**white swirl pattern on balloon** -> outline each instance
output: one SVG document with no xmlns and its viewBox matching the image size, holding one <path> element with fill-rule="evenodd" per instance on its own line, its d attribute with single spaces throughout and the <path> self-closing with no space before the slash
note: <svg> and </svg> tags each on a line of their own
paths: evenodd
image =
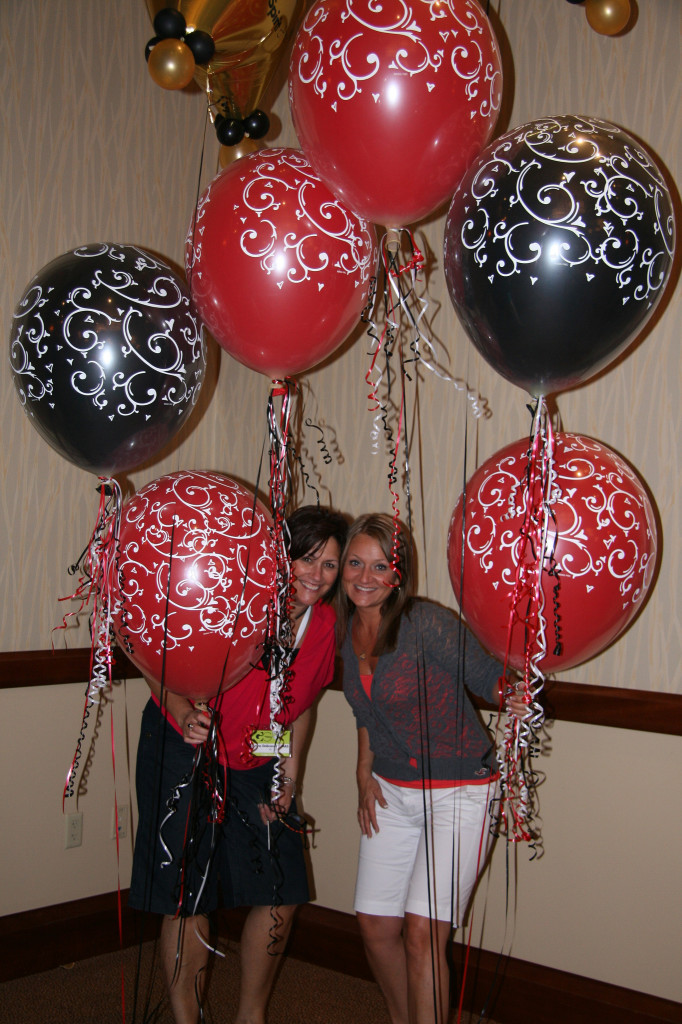
<svg viewBox="0 0 682 1024">
<path fill-rule="evenodd" d="M 337 110 L 337 101 L 350 101 L 382 71 L 380 55 L 371 50 L 371 33 L 378 33 L 394 37 L 395 47 L 389 68 L 412 76 L 427 75 L 424 83 L 426 95 L 434 88 L 433 78 L 448 65 L 466 84 L 466 94 L 472 105 L 472 117 L 476 111 L 483 118 L 488 118 L 500 108 L 501 77 L 498 69 L 485 61 L 476 37 L 483 37 L 485 17 L 478 4 L 467 0 L 464 17 L 449 3 L 438 0 L 416 0 L 411 5 L 402 0 L 387 2 L 347 0 L 342 21 L 352 20 L 358 27 L 357 32 L 344 42 L 338 41 L 330 46 L 328 54 L 316 27 L 327 19 L 324 6 L 315 6 L 303 22 L 302 30 L 311 38 L 297 65 L 296 72 L 302 82 L 312 85 L 318 96 L 326 96 L 328 89 L 335 98 L 330 101 L 330 109 Z M 422 37 L 416 10 L 427 8 L 429 22 L 443 22 L 438 49 L 429 48 Z M 314 61 L 309 57 L 312 51 L 316 56 Z"/>
<path fill-rule="evenodd" d="M 534 270 L 532 266 L 548 256 L 558 267 L 584 265 L 587 278 L 600 264 L 612 270 L 624 303 L 634 299 L 651 303 L 664 282 L 674 247 L 673 217 L 660 215 L 668 191 L 658 170 L 643 149 L 637 149 L 617 127 L 597 119 L 565 117 L 533 123 L 489 146 L 490 154 L 473 179 L 470 190 L 473 202 L 461 231 L 461 244 L 473 253 L 477 266 L 489 268 L 490 281 Z M 600 156 L 599 135 L 612 139 L 623 138 L 622 152 Z M 550 236 L 551 253 L 544 254 L 538 224 L 563 232 L 560 242 L 554 233 Z M 504 156 L 521 141 L 528 151 L 520 171 L 518 158 L 513 165 Z M 501 167 L 505 169 L 506 202 L 503 216 L 499 211 Z M 657 247 L 641 245 L 642 226 L 648 238 L 653 231 Z M 518 205 L 528 217 L 520 216 L 514 209 Z M 592 207 L 587 217 L 586 206 Z"/>
<path fill-rule="evenodd" d="M 163 264 L 155 263 L 133 247 L 111 247 L 101 246 L 96 255 L 108 254 L 112 260 L 124 262 L 134 251 L 136 269 L 158 269 L 159 275 L 148 290 L 140 291 L 134 274 L 114 269 L 109 278 L 97 270 L 93 275 L 90 287 L 74 287 L 67 296 L 68 313 L 63 318 L 62 340 L 74 357 L 83 357 L 71 374 L 71 387 L 80 395 L 91 398 L 94 406 L 104 411 L 116 393 L 124 392 L 116 403 L 115 412 L 119 415 L 134 415 L 155 402 L 163 388 L 165 405 L 182 406 L 194 401 L 200 382 L 192 379 L 187 363 L 198 362 L 202 344 L 200 329 L 190 311 L 188 295 L 183 295 Z M 44 362 L 53 340 L 45 324 L 43 310 L 51 302 L 51 291 L 36 287 L 21 304 L 12 338 L 12 368 L 23 384 L 18 387 L 21 404 L 53 395 L 52 364 Z M 109 375 L 107 344 L 99 335 L 103 320 L 106 327 L 122 330 L 125 342 L 120 354 L 131 362 L 130 368 Z M 149 334 L 140 345 L 140 334 L 131 327 L 133 320 L 139 322 L 145 308 L 163 312 L 165 329 Z M 82 248 L 73 252 L 86 259 L 96 253 Z M 158 376 L 158 388 L 149 388 L 150 372 Z M 186 347 L 178 345 L 178 334 L 191 351 L 191 359 L 187 359 Z M 140 376 L 144 385 L 142 394 L 137 389 Z M 59 315 L 59 310 L 51 310 L 52 315 Z"/>
<path fill-rule="evenodd" d="M 366 287 L 374 270 L 374 263 L 363 222 L 349 212 L 339 200 L 330 200 L 330 192 L 314 172 L 305 158 L 290 150 L 274 149 L 266 151 L 258 162 L 252 157 L 249 166 L 249 173 L 243 177 L 244 185 L 238 215 L 242 228 L 240 240 L 242 253 L 259 262 L 264 272 L 269 275 L 277 271 L 281 250 L 295 257 L 286 274 L 287 282 L 297 284 L 316 279 L 319 274 L 318 287 L 322 291 L 325 286 L 324 270 L 329 266 L 329 256 L 320 249 L 319 236 L 330 238 L 341 251 L 333 264 L 338 273 L 355 279 L 355 287 Z M 288 232 L 283 238 L 279 237 L 277 224 L 267 216 L 268 210 L 276 210 L 284 203 L 294 204 L 297 219 L 308 228 L 299 234 Z M 202 251 L 201 243 L 202 221 L 211 199 L 211 184 L 198 204 L 195 230 L 191 224 L 187 243 L 194 243 L 193 272 L 201 273 Z M 295 172 L 295 186 L 277 173 L 283 163 Z M 306 245 L 311 238 L 315 244 Z"/>
<path fill-rule="evenodd" d="M 575 580 L 583 579 L 586 594 L 590 592 L 599 576 L 604 573 L 617 582 L 624 608 L 638 605 L 650 587 L 656 560 L 656 530 L 649 501 L 636 474 L 612 452 L 608 452 L 609 468 L 602 464 L 603 445 L 582 436 L 561 433 L 562 460 L 557 467 L 551 503 L 555 516 L 560 522 L 560 545 L 556 545 L 557 530 L 550 527 L 547 548 L 555 550 L 561 576 Z M 501 527 L 504 520 L 521 518 L 524 508 L 513 496 L 519 494 L 519 481 L 523 473 L 523 460 L 510 457 L 501 459 L 469 498 L 468 505 L 472 518 L 467 527 L 465 544 L 485 574 L 498 571 L 499 552 L 509 551 L 513 566 L 507 566 L 500 576 L 500 584 L 512 587 L 522 541 L 517 527 Z M 650 545 L 644 551 L 636 539 L 646 533 Z M 570 485 L 580 480 L 580 502 L 575 501 L 576 489 Z M 501 517 L 499 508 L 510 505 L 509 511 Z"/>
<path fill-rule="evenodd" d="M 208 472 L 180 472 L 156 481 L 141 490 L 124 508 L 119 570 L 124 583 L 125 633 L 131 641 L 153 647 L 158 655 L 184 645 L 191 653 L 203 635 L 230 641 L 235 635 L 246 641 L 253 637 L 259 642 L 266 629 L 267 607 L 273 584 L 273 564 L 267 519 L 256 505 L 252 521 L 250 504 L 246 513 L 243 487 L 226 477 Z M 159 612 L 145 612 L 154 601 L 159 604 Z M 249 587 L 245 596 L 243 581 L 248 577 Z M 160 484 L 164 490 L 163 497 L 157 498 Z M 172 581 L 169 589 L 169 564 Z"/>
</svg>

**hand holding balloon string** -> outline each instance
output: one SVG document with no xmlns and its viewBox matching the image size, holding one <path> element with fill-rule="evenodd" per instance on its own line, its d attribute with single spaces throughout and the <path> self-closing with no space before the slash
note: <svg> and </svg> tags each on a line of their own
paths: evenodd
<svg viewBox="0 0 682 1024">
<path fill-rule="evenodd" d="M 207 741 L 212 722 L 213 711 L 203 702 L 193 702 L 188 700 L 188 709 L 182 721 L 177 723 L 181 726 L 184 741 L 190 745 L 199 746 Z"/>
<path fill-rule="evenodd" d="M 506 697 L 505 704 L 505 708 L 509 714 L 521 721 L 528 719 L 532 714 L 528 699 L 524 695 L 524 685 L 522 680 L 519 680 L 514 690 Z"/>
<path fill-rule="evenodd" d="M 279 819 L 280 817 L 288 814 L 295 794 L 296 788 L 295 780 L 285 775 L 281 780 L 277 793 L 273 790 L 271 802 L 269 804 L 264 802 L 259 805 L 259 811 L 262 822 L 266 825 Z"/>
</svg>

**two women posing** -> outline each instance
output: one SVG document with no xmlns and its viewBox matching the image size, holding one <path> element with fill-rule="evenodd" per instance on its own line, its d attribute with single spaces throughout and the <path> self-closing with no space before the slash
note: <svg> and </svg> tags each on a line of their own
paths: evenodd
<svg viewBox="0 0 682 1024">
<path fill-rule="evenodd" d="M 336 631 L 343 661 L 344 691 L 358 723 L 358 822 L 362 831 L 355 906 L 369 962 L 386 999 L 392 1024 L 446 1024 L 450 978 L 444 951 L 453 926 L 460 924 L 489 842 L 489 811 L 496 781 L 495 754 L 463 687 L 496 702 L 500 669 L 449 611 L 414 596 L 413 556 L 409 539 L 388 515 L 363 515 L 348 529 L 339 515 L 307 505 L 288 518 L 294 590 L 291 613 L 296 649 L 284 724 L 293 726 L 293 745 L 282 786 L 274 783 L 275 760 L 252 757 L 244 746 L 245 730 L 269 727 L 269 679 L 260 665 L 221 697 L 220 747 L 227 811 L 217 833 L 195 844 L 191 863 L 187 863 L 184 831 L 193 794 L 179 784 L 191 769 L 194 748 L 206 741 L 211 719 L 183 696 L 164 694 L 151 682 L 152 698 L 144 714 L 138 756 L 137 788 L 140 812 L 130 896 L 131 905 L 163 915 L 161 945 L 175 1024 L 195 1024 L 200 1018 L 209 949 L 207 915 L 218 906 L 251 906 L 241 939 L 240 1001 L 234 1024 L 263 1024 L 278 960 L 289 933 L 295 907 L 309 899 L 301 836 L 290 825 L 312 703 L 333 676 L 335 589 Z M 175 789 L 180 796 L 169 820 L 164 796 Z M 182 910 L 178 912 L 178 891 L 184 894 Z"/>
</svg>

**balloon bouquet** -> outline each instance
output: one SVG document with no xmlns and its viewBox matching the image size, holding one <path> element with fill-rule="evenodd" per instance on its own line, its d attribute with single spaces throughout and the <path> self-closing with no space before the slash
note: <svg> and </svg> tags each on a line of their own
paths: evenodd
<svg viewBox="0 0 682 1024">
<path fill-rule="evenodd" d="M 644 484 L 618 455 L 593 439 L 552 430 L 545 396 L 576 386 L 613 361 L 647 322 L 659 302 L 672 265 L 674 238 L 673 204 L 661 172 L 644 148 L 622 129 L 596 118 L 563 115 L 536 120 L 506 133 L 485 149 L 468 170 L 453 197 L 445 226 L 444 255 L 446 279 L 455 310 L 478 351 L 503 376 L 536 397 L 530 441 L 519 441 L 496 453 L 472 476 L 453 514 L 447 543 L 451 581 L 463 613 L 485 646 L 523 674 L 523 690 L 532 717 L 525 723 L 510 719 L 505 737 L 507 824 L 511 838 L 529 838 L 530 795 L 514 751 L 528 747 L 543 715 L 538 699 L 545 673 L 571 667 L 597 654 L 618 637 L 641 607 L 653 579 L 657 544 L 654 512 Z"/>
<path fill-rule="evenodd" d="M 91 602 L 92 663 L 79 742 L 67 779 L 65 796 L 71 796 L 89 709 L 111 678 L 112 632 L 141 672 L 178 692 L 205 699 L 241 679 L 265 636 L 267 611 L 273 590 L 275 564 L 269 516 L 253 494 L 223 475 L 192 472 L 176 473 L 152 482 L 124 504 L 116 476 L 153 458 L 169 443 L 194 409 L 206 370 L 203 331 L 192 309 L 187 285 L 174 271 L 150 252 L 128 244 L 83 245 L 53 260 L 29 282 L 14 312 L 10 337 L 10 367 L 21 404 L 40 435 L 65 459 L 99 476 L 100 504 L 95 527 L 82 557 L 81 579 L 74 595 L 82 609 Z"/>
<path fill-rule="evenodd" d="M 244 134 L 255 140 L 269 129 L 265 115 L 255 109 L 274 70 L 284 43 L 299 14 L 299 0 L 275 4 L 267 2 L 181 0 L 170 6 L 147 0 L 157 36 L 147 46 L 149 70 L 160 85 L 183 87 L 193 76 L 207 93 L 210 113 L 222 145 L 234 147 L 230 157 L 221 156 L 222 170 L 200 196 L 186 238 L 185 265 L 194 309 L 222 348 L 238 361 L 270 378 L 267 413 L 270 459 L 269 495 L 276 568 L 275 595 L 268 626 L 269 648 L 282 671 L 275 671 L 274 689 L 284 685 L 288 629 L 289 564 L 284 523 L 289 489 L 290 421 L 297 384 L 292 378 L 327 358 L 349 335 L 365 307 L 378 258 L 375 228 L 351 210 L 322 182 L 300 150 L 284 149 L 246 152 L 241 144 Z M 179 47 L 193 51 L 186 59 L 189 77 L 165 75 L 166 50 L 170 56 Z"/>
<path fill-rule="evenodd" d="M 638 143 L 622 130 L 593 118 L 551 117 L 515 129 L 488 146 L 500 105 L 502 82 L 500 53 L 491 25 L 476 0 L 452 0 L 436 7 L 421 1 L 374 6 L 343 0 L 318 0 L 306 15 L 293 46 L 290 81 L 290 106 L 301 146 L 316 171 L 353 210 L 388 229 L 381 253 L 395 301 L 385 300 L 387 329 L 382 339 L 371 324 L 376 350 L 367 380 L 374 409 L 380 408 L 376 358 L 383 341 L 393 342 L 397 308 L 411 319 L 412 351 L 419 356 L 421 312 L 412 314 L 399 274 L 422 268 L 421 253 L 399 266 L 399 229 L 428 215 L 454 193 L 445 230 L 445 271 L 452 302 L 475 346 L 498 371 L 537 398 L 531 440 L 500 453 L 481 470 L 454 513 L 448 540 L 450 570 L 456 596 L 473 629 L 490 649 L 524 675 L 523 689 L 533 715 L 528 723 L 510 719 L 506 747 L 508 835 L 528 838 L 529 797 L 517 755 L 543 717 L 538 697 L 543 672 L 583 661 L 615 638 L 641 606 L 653 576 L 656 548 L 655 518 L 644 486 L 616 454 L 588 438 L 552 434 L 545 397 L 585 380 L 616 357 L 653 314 L 671 267 L 674 241 L 672 203 L 660 171 Z M 395 452 L 388 480 L 395 482 Z"/>
<path fill-rule="evenodd" d="M 225 169 L 209 184 L 199 200 L 186 240 L 186 269 L 195 308 L 219 344 L 236 360 L 270 378 L 267 413 L 270 459 L 269 491 L 277 565 L 277 601 L 269 634 L 282 658 L 273 686 L 279 694 L 286 666 L 287 606 L 289 590 L 289 562 L 284 533 L 285 512 L 289 495 L 290 421 L 297 384 L 292 377 L 316 365 L 338 348 L 354 327 L 366 302 L 377 259 L 376 235 L 373 226 L 349 210 L 318 177 L 299 150 L 274 149 L 246 156 Z"/>
</svg>

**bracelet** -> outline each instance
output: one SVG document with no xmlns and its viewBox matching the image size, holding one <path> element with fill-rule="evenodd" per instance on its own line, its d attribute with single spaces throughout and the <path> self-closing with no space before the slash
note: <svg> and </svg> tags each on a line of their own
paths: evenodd
<svg viewBox="0 0 682 1024">
<path fill-rule="evenodd" d="M 292 794 L 292 799 L 296 794 L 296 780 L 286 775 L 281 778 L 282 783 L 291 783 L 293 787 Z"/>
</svg>

